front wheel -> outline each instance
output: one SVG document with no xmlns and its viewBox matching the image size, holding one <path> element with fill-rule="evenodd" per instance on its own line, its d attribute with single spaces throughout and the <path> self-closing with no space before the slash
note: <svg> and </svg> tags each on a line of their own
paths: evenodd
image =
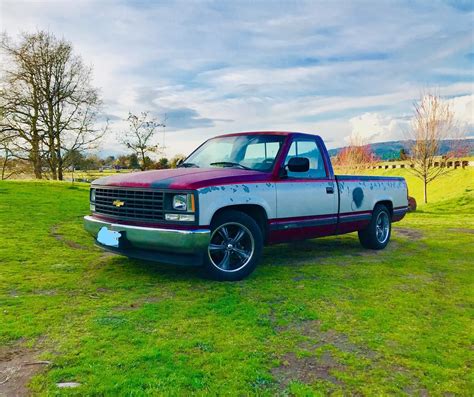
<svg viewBox="0 0 474 397">
<path fill-rule="evenodd" d="M 390 239 L 391 233 L 391 217 L 389 211 L 385 205 L 379 204 L 374 209 L 371 221 L 367 227 L 367 228 L 358 232 L 360 242 L 363 247 L 371 249 L 378 250 L 385 248 Z"/>
<path fill-rule="evenodd" d="M 263 238 L 260 228 L 253 218 L 244 213 L 238 211 L 230 210 L 218 215 L 211 226 L 211 235 L 206 257 L 204 263 L 204 271 L 209 278 L 221 281 L 237 281 L 243 279 L 253 272 L 260 259 L 263 246 Z"/>
</svg>

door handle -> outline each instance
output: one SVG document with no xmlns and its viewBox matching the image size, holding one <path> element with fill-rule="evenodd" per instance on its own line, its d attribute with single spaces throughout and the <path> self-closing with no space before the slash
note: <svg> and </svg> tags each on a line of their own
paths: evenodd
<svg viewBox="0 0 474 397">
<path fill-rule="evenodd" d="M 332 187 L 326 187 L 326 190 L 327 194 L 334 194 L 334 188 Z"/>
</svg>

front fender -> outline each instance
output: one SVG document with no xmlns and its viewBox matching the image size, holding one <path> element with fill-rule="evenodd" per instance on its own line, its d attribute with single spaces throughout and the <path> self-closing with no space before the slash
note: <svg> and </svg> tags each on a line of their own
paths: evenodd
<svg viewBox="0 0 474 397">
<path fill-rule="evenodd" d="M 219 209 L 230 206 L 237 205 L 256 205 L 260 206 L 266 211 L 268 218 L 274 218 L 276 210 L 276 189 L 274 183 L 260 183 L 256 184 L 238 184 L 215 186 L 198 189 L 199 201 L 199 221 L 200 225 L 210 225 L 213 216 Z"/>
</svg>

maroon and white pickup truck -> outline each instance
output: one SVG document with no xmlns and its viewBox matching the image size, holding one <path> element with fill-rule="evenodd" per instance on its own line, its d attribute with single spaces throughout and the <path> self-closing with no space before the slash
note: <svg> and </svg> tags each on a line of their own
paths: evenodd
<svg viewBox="0 0 474 397">
<path fill-rule="evenodd" d="M 357 231 L 362 245 L 370 249 L 383 249 L 390 239 L 392 222 L 400 221 L 408 210 L 407 186 L 404 178 L 392 177 L 346 176 L 335 175 L 325 145 L 319 136 L 293 132 L 247 132 L 220 136 L 206 141 L 175 169 L 149 171 L 110 176 L 96 180 L 91 184 L 90 197 L 91 215 L 84 218 L 86 230 L 95 238 L 98 245 L 107 250 L 130 257 L 167 263 L 202 266 L 208 276 L 220 280 L 239 280 L 249 275 L 255 268 L 260 259 L 264 245 L 353 232 Z"/>
</svg>

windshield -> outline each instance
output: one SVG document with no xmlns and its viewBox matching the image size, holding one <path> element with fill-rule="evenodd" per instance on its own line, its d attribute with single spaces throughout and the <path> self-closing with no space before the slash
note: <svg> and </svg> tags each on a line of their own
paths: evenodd
<svg viewBox="0 0 474 397">
<path fill-rule="evenodd" d="M 212 139 L 206 142 L 188 157 L 180 166 L 183 167 L 198 167 L 202 168 L 215 167 L 231 167 L 261 171 L 267 172 L 272 170 L 276 158 L 285 138 L 284 136 L 278 135 L 240 135 L 236 136 L 220 137 Z"/>
</svg>

